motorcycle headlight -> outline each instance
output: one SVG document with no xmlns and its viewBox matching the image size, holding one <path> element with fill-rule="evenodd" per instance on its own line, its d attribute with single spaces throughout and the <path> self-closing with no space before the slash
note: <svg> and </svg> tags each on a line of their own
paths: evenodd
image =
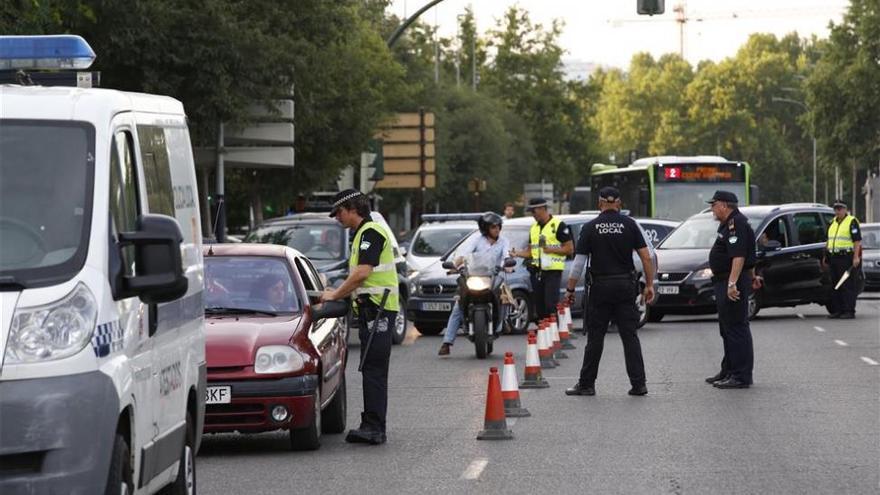
<svg viewBox="0 0 880 495">
<path fill-rule="evenodd" d="M 713 273 L 710 268 L 705 268 L 695 272 L 691 280 L 697 281 L 711 279 Z"/>
<path fill-rule="evenodd" d="M 490 277 L 478 276 L 474 276 L 472 277 L 468 277 L 467 282 L 467 288 L 472 291 L 478 292 L 488 290 L 490 287 L 491 281 Z"/>
<path fill-rule="evenodd" d="M 17 308 L 13 316 L 5 359 L 7 363 L 28 363 L 61 359 L 76 354 L 88 344 L 96 327 L 97 313 L 97 303 L 90 290 L 80 282 L 70 293 L 58 301 L 42 306 L 27 308 Z"/>
<path fill-rule="evenodd" d="M 267 374 L 295 372 L 301 370 L 304 366 L 304 360 L 301 354 L 291 347 L 284 345 L 271 345 L 260 347 L 257 351 L 255 358 L 254 372 L 258 374 Z"/>
</svg>

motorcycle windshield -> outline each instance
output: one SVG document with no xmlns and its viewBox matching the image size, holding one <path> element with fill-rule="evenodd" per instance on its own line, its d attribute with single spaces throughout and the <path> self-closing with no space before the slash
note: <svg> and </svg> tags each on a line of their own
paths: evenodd
<svg viewBox="0 0 880 495">
<path fill-rule="evenodd" d="M 486 252 L 469 254 L 464 257 L 464 261 L 467 266 L 469 275 L 472 276 L 489 276 L 493 275 L 497 260 L 495 253 L 488 251 Z"/>
</svg>

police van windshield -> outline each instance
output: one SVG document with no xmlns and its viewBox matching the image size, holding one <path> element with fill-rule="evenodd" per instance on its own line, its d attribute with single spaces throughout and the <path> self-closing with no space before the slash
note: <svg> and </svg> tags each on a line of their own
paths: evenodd
<svg viewBox="0 0 880 495">
<path fill-rule="evenodd" d="M 252 256 L 207 256 L 205 260 L 205 312 L 222 313 L 263 312 L 274 313 L 299 313 L 301 306 L 295 293 L 290 270 L 284 259 Z"/>
<path fill-rule="evenodd" d="M 86 258 L 91 214 L 95 157 L 95 131 L 91 125 L 83 122 L 0 119 L 0 290 L 44 286 L 68 280 L 80 270 Z"/>
</svg>

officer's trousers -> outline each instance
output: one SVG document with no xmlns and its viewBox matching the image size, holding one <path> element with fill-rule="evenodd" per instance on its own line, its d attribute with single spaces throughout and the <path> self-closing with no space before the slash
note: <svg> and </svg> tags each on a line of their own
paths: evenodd
<svg viewBox="0 0 880 495">
<path fill-rule="evenodd" d="M 365 347 L 369 337 L 369 332 L 379 308 L 373 304 L 359 305 L 358 323 L 361 346 L 361 352 L 367 352 L 362 372 L 362 381 L 364 410 L 362 416 L 361 428 L 385 432 L 386 426 L 389 363 L 392 345 L 392 331 L 397 312 L 385 312 L 384 321 L 380 321 L 368 352 Z"/>
<path fill-rule="evenodd" d="M 554 270 L 552 271 L 541 271 L 539 276 L 537 272 L 531 273 L 530 278 L 537 316 L 539 320 L 556 313 L 556 305 L 561 299 L 560 291 L 562 275 L 562 270 Z"/>
<path fill-rule="evenodd" d="M 714 292 L 718 314 L 719 327 L 723 344 L 724 354 L 721 364 L 721 372 L 725 375 L 729 375 L 742 382 L 751 384 L 753 367 L 753 344 L 748 317 L 748 298 L 751 292 L 751 277 L 747 274 L 742 274 L 736 284 L 741 296 L 738 301 L 731 301 L 727 296 L 727 280 L 720 280 L 713 283 Z"/>
<path fill-rule="evenodd" d="M 856 274 L 851 272 L 849 278 L 838 290 L 832 290 L 831 301 L 832 313 L 847 314 L 854 314 L 857 296 L 856 281 Z M 852 254 L 832 255 L 828 255 L 832 281 L 832 289 L 837 283 L 841 277 L 852 265 Z"/>
<path fill-rule="evenodd" d="M 582 385 L 592 386 L 596 380 L 599 364 L 604 346 L 604 338 L 611 320 L 616 321 L 623 346 L 627 373 L 633 386 L 645 385 L 645 372 L 640 342 L 636 332 L 639 316 L 635 301 L 638 289 L 638 283 L 630 278 L 614 278 L 606 279 L 594 277 L 589 292 L 588 339 L 579 381 Z"/>
</svg>

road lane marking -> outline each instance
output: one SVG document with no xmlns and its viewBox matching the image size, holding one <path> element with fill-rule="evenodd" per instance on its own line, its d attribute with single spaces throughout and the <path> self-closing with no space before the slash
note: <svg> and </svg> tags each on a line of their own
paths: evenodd
<svg viewBox="0 0 880 495">
<path fill-rule="evenodd" d="M 805 319 L 805 315 L 801 313 L 799 313 L 798 312 L 797 317 L 801 319 Z"/>
<path fill-rule="evenodd" d="M 825 329 L 821 327 L 817 326 L 814 326 L 814 329 L 819 332 L 825 332 Z"/>
<path fill-rule="evenodd" d="M 834 341 L 837 345 L 845 347 L 849 345 L 849 344 L 844 341 L 840 340 L 836 340 Z"/>
<path fill-rule="evenodd" d="M 876 361 L 870 358 L 862 356 L 861 359 L 863 361 L 868 364 L 873 366 L 877 366 L 879 363 Z"/>
<path fill-rule="evenodd" d="M 487 465 L 489 461 L 487 458 L 478 458 L 471 462 L 471 463 L 461 476 L 462 479 L 467 480 L 477 480 Z"/>
</svg>

